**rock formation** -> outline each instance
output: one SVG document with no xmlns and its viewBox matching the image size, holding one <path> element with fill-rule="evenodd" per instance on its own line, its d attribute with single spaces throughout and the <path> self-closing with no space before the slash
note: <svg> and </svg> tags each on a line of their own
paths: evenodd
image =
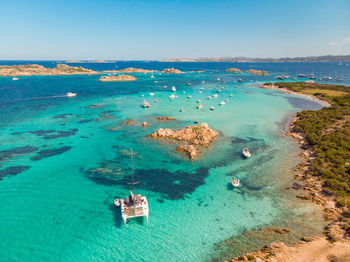
<svg viewBox="0 0 350 262">
<path fill-rule="evenodd" d="M 162 73 L 173 74 L 178 74 L 185 73 L 177 69 L 171 68 L 170 69 L 166 69 L 162 70 Z"/>
<path fill-rule="evenodd" d="M 155 131 L 154 133 L 147 135 L 147 137 L 160 139 L 166 139 L 178 141 L 183 141 L 188 143 L 188 145 L 184 145 L 182 144 L 177 147 L 177 151 L 185 152 L 190 158 L 195 159 L 198 154 L 198 148 L 194 146 L 199 146 L 208 147 L 218 135 L 218 132 L 210 128 L 207 123 L 203 123 L 197 126 L 188 126 L 184 128 L 174 131 L 168 128 L 164 129 L 161 128 Z"/>
<path fill-rule="evenodd" d="M 171 120 L 177 120 L 177 119 L 173 117 L 163 116 L 159 116 L 156 118 L 160 121 Z"/>
<path fill-rule="evenodd" d="M 57 64 L 55 68 L 47 68 L 41 65 L 35 64 L 28 64 L 26 65 L 16 65 L 8 66 L 6 65 L 0 66 L 0 76 L 23 76 L 46 75 L 65 75 L 88 74 L 98 74 L 98 72 L 88 69 L 86 69 L 80 66 L 78 67 L 74 67 L 63 64 Z"/>
<path fill-rule="evenodd" d="M 137 80 L 134 76 L 128 75 L 120 75 L 116 76 L 103 76 L 98 80 L 104 82 L 123 81 L 133 81 Z"/>
<path fill-rule="evenodd" d="M 109 73 L 151 73 L 155 71 L 156 70 L 150 70 L 135 68 L 130 68 L 132 67 L 128 68 L 127 68 L 119 70 L 106 70 L 102 72 Z"/>
<path fill-rule="evenodd" d="M 241 72 L 241 70 L 237 68 L 230 68 L 224 71 L 227 72 L 232 72 L 237 73 Z"/>
<path fill-rule="evenodd" d="M 244 72 L 252 74 L 253 75 L 269 75 L 266 71 L 260 70 L 248 69 L 250 70 L 247 70 Z"/>
</svg>

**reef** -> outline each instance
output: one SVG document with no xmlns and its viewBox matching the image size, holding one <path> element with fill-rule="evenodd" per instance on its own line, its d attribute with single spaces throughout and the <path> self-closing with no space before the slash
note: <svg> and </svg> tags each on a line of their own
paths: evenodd
<svg viewBox="0 0 350 262">
<path fill-rule="evenodd" d="M 241 72 L 241 70 L 237 68 L 228 68 L 230 69 L 226 69 L 225 72 L 232 72 L 237 73 Z"/>
</svg>

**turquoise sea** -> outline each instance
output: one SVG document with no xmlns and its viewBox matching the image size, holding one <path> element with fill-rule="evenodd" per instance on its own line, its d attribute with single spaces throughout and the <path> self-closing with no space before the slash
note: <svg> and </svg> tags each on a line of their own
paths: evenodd
<svg viewBox="0 0 350 262">
<path fill-rule="evenodd" d="M 76 64 L 96 70 L 131 67 L 158 69 L 173 67 L 187 71 L 204 69 L 203 73 L 193 72 L 177 75 L 155 74 L 154 80 L 147 74 L 134 74 L 138 80 L 134 82 L 97 82 L 100 75 L 54 76 L 19 77 L 18 82 L 9 77 L 0 77 L 0 261 L 209 261 L 230 258 L 263 245 L 265 240 L 248 239 L 245 232 L 272 225 L 291 228 L 292 241 L 303 235 L 315 235 L 322 232 L 322 218 L 316 206 L 295 199 L 298 190 L 292 188 L 293 174 L 292 169 L 300 161 L 298 143 L 284 135 L 290 115 L 303 109 L 318 109 L 323 107 L 314 101 L 276 91 L 257 88 L 262 82 L 274 80 L 277 75 L 286 71 L 286 64 L 272 63 L 247 63 L 241 64 L 209 63 L 118 62 L 114 64 Z M 192 161 L 175 150 L 174 144 L 145 137 L 160 127 L 176 129 L 192 124 L 197 117 L 221 134 L 210 148 L 202 150 L 198 160 Z M 123 224 L 119 209 L 112 203 L 115 196 L 123 197 L 129 194 L 131 163 L 128 153 L 130 149 L 136 152 L 134 161 L 136 192 L 148 197 L 150 210 L 150 221 L 135 219 Z M 344 64 L 340 70 L 338 63 L 296 63 L 290 65 L 289 72 L 298 73 L 334 74 L 335 70 L 344 76 L 344 82 L 350 80 L 347 74 L 349 67 Z M 269 76 L 234 75 L 223 71 L 228 67 L 264 69 L 273 74 Z M 242 147 L 249 147 L 253 157 L 246 160 L 241 157 Z M 175 116 L 178 121 L 158 122 L 156 116 Z M 233 189 L 230 183 L 232 175 L 241 180 L 241 187 Z M 149 110 L 140 107 L 144 99 L 151 104 Z M 127 119 L 134 119 L 137 125 L 124 126 Z M 77 97 L 64 97 L 65 92 L 76 92 Z M 198 98 L 202 101 L 203 109 L 196 109 Z M 2 64 L 24 63 L 20 61 L 1 61 Z M 40 62 L 47 66 L 54 66 L 55 62 Z M 96 167 L 113 172 L 96 172 Z M 150 124 L 147 128 L 140 125 L 144 120 Z M 172 102 L 168 97 L 173 93 L 177 96 Z M 217 87 L 225 87 L 221 93 L 216 92 Z M 229 99 L 225 105 L 218 105 L 224 99 Z M 234 245 L 225 240 L 235 238 Z M 205 99 L 218 93 L 218 98 Z M 218 76 L 226 83 L 217 83 Z M 178 88 L 175 93 L 171 91 L 171 86 Z M 214 111 L 209 110 L 210 105 L 216 107 Z M 243 82 L 233 83 L 240 78 Z"/>
</svg>

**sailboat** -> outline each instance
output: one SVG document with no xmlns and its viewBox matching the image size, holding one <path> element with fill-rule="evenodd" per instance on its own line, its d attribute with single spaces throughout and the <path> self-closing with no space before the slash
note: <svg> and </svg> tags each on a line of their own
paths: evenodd
<svg viewBox="0 0 350 262">
<path fill-rule="evenodd" d="M 121 209 L 121 213 L 124 223 L 125 224 L 126 224 L 128 219 L 138 217 L 146 217 L 147 221 L 149 221 L 149 209 L 148 202 L 146 196 L 142 196 L 139 194 L 135 194 L 135 186 L 138 182 L 134 182 L 133 165 L 133 152 L 131 149 L 130 153 L 132 165 L 132 183 L 129 183 L 132 185 L 132 189 L 130 191 L 131 194 L 124 199 L 120 199 L 116 198 L 114 200 L 115 205 L 119 207 L 120 205 Z"/>
</svg>

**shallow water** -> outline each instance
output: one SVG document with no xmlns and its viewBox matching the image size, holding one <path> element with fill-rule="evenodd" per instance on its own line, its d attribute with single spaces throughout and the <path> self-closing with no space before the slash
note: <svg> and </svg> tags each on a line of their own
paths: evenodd
<svg viewBox="0 0 350 262">
<path fill-rule="evenodd" d="M 316 206 L 295 200 L 295 193 L 282 187 L 292 179 L 291 169 L 300 160 L 296 157 L 299 151 L 295 141 L 285 137 L 281 124 L 287 115 L 302 109 L 317 109 L 322 106 L 312 101 L 272 90 L 258 89 L 258 83 L 272 79 L 272 76 L 235 76 L 210 69 L 203 73 L 188 73 L 181 75 L 155 75 L 155 80 L 144 74 L 134 74 L 139 80 L 135 82 L 104 83 L 96 81 L 100 76 L 55 76 L 21 77 L 17 82 L 5 77 L 0 77 L 0 125 L 1 129 L 0 146 L 0 255 L 9 261 L 208 261 L 215 257 L 227 257 L 238 255 L 244 248 L 218 248 L 217 244 L 234 236 L 238 236 L 249 230 L 271 225 L 300 225 L 295 230 L 295 235 L 308 234 L 312 235 L 321 232 L 320 221 Z M 178 128 L 192 124 L 196 118 L 218 131 L 221 135 L 209 149 L 202 149 L 199 160 L 191 161 L 175 150 L 175 144 L 144 137 L 160 127 Z M 136 192 L 148 196 L 150 211 L 149 224 L 143 219 L 130 220 L 127 225 L 123 225 L 119 209 L 112 204 L 115 196 L 123 197 L 129 193 L 131 165 L 127 150 L 132 148 L 137 154 L 134 159 L 135 177 L 137 182 Z M 243 160 L 240 153 L 243 147 L 248 147 L 253 155 L 251 159 Z M 102 174 L 91 171 L 99 167 L 117 170 L 114 174 Z M 177 117 L 177 121 L 159 122 L 154 118 L 161 115 Z M 241 179 L 241 186 L 233 190 L 230 183 L 232 175 Z M 171 86 L 177 86 L 176 97 L 172 102 L 168 98 Z M 59 97 L 70 91 L 79 93 L 76 98 Z M 124 126 L 124 121 L 135 118 L 137 125 Z M 201 99 L 204 108 L 200 110 L 196 109 L 196 99 Z M 152 105 L 148 110 L 141 107 L 144 99 Z M 218 75 L 228 83 L 222 84 L 215 82 Z M 209 100 L 205 98 L 216 93 L 219 97 Z M 231 82 L 239 78 L 246 80 L 239 84 Z M 149 127 L 141 127 L 142 120 L 149 123 Z M 219 101 L 230 99 L 225 105 L 220 106 Z M 221 93 L 217 93 L 216 87 L 225 87 Z M 209 110 L 210 105 L 216 107 L 214 111 Z M 252 242 L 251 248 L 260 245 Z M 159 67 L 159 63 L 153 63 L 154 68 Z M 185 82 L 191 82 L 192 86 L 186 86 Z M 204 87 L 202 94 L 197 92 Z"/>
</svg>

